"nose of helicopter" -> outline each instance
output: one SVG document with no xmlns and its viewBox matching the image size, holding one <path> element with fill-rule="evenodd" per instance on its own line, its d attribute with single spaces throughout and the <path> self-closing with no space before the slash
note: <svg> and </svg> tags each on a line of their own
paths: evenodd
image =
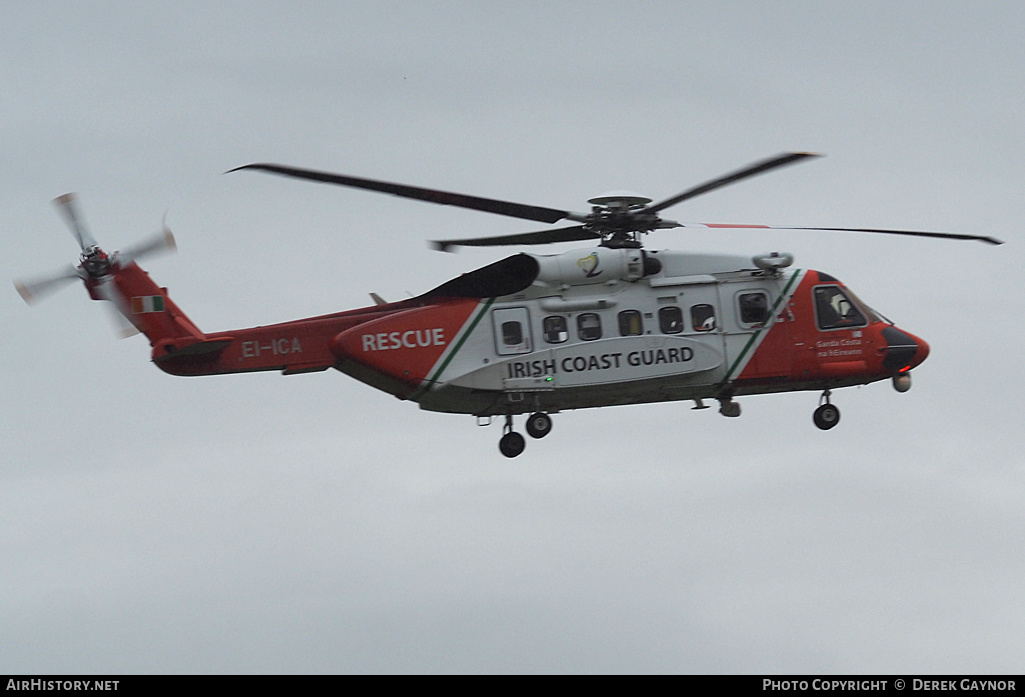
<svg viewBox="0 0 1025 697">
<path fill-rule="evenodd" d="M 883 361 L 883 367 L 894 373 L 904 373 L 924 362 L 930 351 L 928 343 L 917 337 L 894 326 L 890 326 L 882 330 L 882 334 L 887 344 L 885 355 Z"/>
</svg>

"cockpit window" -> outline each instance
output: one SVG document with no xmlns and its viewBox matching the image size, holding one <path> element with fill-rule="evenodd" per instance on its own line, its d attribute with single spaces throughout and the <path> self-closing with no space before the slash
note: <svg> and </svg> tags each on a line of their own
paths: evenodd
<svg viewBox="0 0 1025 697">
<path fill-rule="evenodd" d="M 867 317 L 868 323 L 883 321 L 885 318 L 865 303 L 852 291 L 848 288 L 844 288 L 844 292 L 849 298 L 855 306 L 862 310 Z"/>
<path fill-rule="evenodd" d="M 814 289 L 814 297 L 818 328 L 822 330 L 844 328 L 859 327 L 867 325 L 866 317 L 846 293 L 838 286 L 819 286 Z"/>
</svg>

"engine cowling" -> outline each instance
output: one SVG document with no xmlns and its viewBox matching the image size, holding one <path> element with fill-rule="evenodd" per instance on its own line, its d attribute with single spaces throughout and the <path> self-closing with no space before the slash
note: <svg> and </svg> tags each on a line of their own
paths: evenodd
<svg viewBox="0 0 1025 697">
<path fill-rule="evenodd" d="M 606 283 L 613 281 L 633 282 L 659 271 L 662 267 L 659 261 L 645 254 L 644 250 L 635 248 L 619 248 L 597 247 L 589 251 L 573 250 L 559 255 L 535 257 L 539 263 L 540 269 L 537 280 L 556 286 L 575 286 Z"/>
</svg>

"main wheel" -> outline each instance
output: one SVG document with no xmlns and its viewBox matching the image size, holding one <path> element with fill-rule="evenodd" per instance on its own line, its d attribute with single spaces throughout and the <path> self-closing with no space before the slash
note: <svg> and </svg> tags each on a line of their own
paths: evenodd
<svg viewBox="0 0 1025 697">
<path fill-rule="evenodd" d="M 552 428 L 552 419 L 545 413 L 541 412 L 537 412 L 530 415 L 526 424 L 526 431 L 531 437 L 537 439 L 542 438 L 550 433 Z"/>
<path fill-rule="evenodd" d="M 823 404 L 816 409 L 813 414 L 813 421 L 818 428 L 824 430 L 828 430 L 836 426 L 840 419 L 840 412 L 838 408 L 831 404 Z"/>
<path fill-rule="evenodd" d="M 499 447 L 502 454 L 509 458 L 514 458 L 521 454 L 525 448 L 525 440 L 522 435 L 514 431 L 510 431 L 502 436 L 499 443 Z"/>
</svg>

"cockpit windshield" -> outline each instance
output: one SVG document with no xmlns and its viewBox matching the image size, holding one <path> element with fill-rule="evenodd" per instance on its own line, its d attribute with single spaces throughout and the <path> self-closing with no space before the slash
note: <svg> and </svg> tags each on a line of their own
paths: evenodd
<svg viewBox="0 0 1025 697">
<path fill-rule="evenodd" d="M 832 285 L 814 287 L 814 298 L 817 324 L 819 329 L 825 330 L 860 327 L 868 325 L 869 321 L 852 294 L 839 286 Z M 873 321 L 879 319 L 871 312 Z"/>
<path fill-rule="evenodd" d="M 890 324 L 892 323 L 861 300 L 854 292 L 845 287 L 844 292 L 866 315 L 870 324 L 878 321 L 885 321 Z"/>
</svg>

